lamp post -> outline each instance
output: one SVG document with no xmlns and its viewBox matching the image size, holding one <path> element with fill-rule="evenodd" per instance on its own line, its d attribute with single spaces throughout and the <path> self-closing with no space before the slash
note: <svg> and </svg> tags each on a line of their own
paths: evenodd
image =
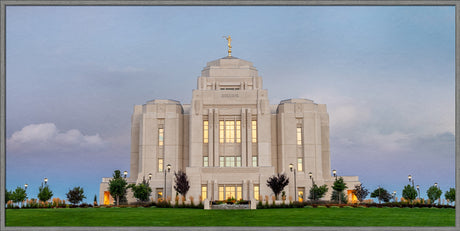
<svg viewBox="0 0 460 231">
<path fill-rule="evenodd" d="M 312 172 L 309 172 L 309 176 L 312 181 L 312 187 L 314 187 L 315 183 L 314 182 L 314 178 L 312 176 Z M 315 193 L 313 190 L 313 201 L 315 201 Z"/>
<path fill-rule="evenodd" d="M 337 180 L 337 172 L 334 168 L 332 171 L 333 173 L 333 177 L 334 175 L 336 182 Z M 337 190 L 337 195 L 339 199 L 339 204 L 341 204 L 341 193 L 340 195 L 338 191 Z"/>
<path fill-rule="evenodd" d="M 149 179 L 148 181 L 149 183 L 152 177 L 152 174 L 150 173 L 149 173 L 148 177 Z"/>
<path fill-rule="evenodd" d="M 411 175 L 408 175 L 408 178 L 409 182 L 412 182 L 412 186 L 414 189 L 414 180 L 413 180 Z"/>
<path fill-rule="evenodd" d="M 25 189 L 26 190 L 27 190 L 28 184 L 26 184 L 24 185 Z"/>
<path fill-rule="evenodd" d="M 164 171 L 164 184 L 163 195 L 163 199 L 167 198 L 166 197 L 166 174 L 170 172 L 171 166 L 169 163 L 167 166 L 167 171 Z"/>
<path fill-rule="evenodd" d="M 420 187 L 421 186 L 417 185 L 416 186 L 418 193 L 418 199 L 420 199 Z"/>
<path fill-rule="evenodd" d="M 294 168 L 292 163 L 289 164 L 290 171 L 294 173 L 294 187 L 295 197 L 295 201 L 297 201 L 297 193 L 296 189 L 297 191 L 296 184 L 296 169 Z"/>
<path fill-rule="evenodd" d="M 127 176 L 128 172 L 126 171 L 123 172 L 124 178 L 128 177 Z"/>
<path fill-rule="evenodd" d="M 45 186 L 47 184 L 48 180 L 49 179 L 45 177 L 44 180 Z"/>
<path fill-rule="evenodd" d="M 438 183 L 434 183 L 434 186 L 437 187 L 438 187 Z"/>
</svg>

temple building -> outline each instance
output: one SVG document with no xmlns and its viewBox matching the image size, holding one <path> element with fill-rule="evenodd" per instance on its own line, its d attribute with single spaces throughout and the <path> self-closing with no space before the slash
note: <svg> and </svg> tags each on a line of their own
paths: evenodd
<svg viewBox="0 0 460 231">
<path fill-rule="evenodd" d="M 262 78 L 251 62 L 231 56 L 230 40 L 228 56 L 207 63 L 197 81 L 197 88 L 193 90 L 191 104 L 183 104 L 174 100 L 155 99 L 143 105 L 136 105 L 132 116 L 131 141 L 131 162 L 128 183 L 140 183 L 144 178 L 149 180 L 153 200 L 167 196 L 174 198 L 176 194 L 174 187 L 174 172 L 181 170 L 187 174 L 191 186 L 186 197 L 193 196 L 196 204 L 199 199 L 222 200 L 232 197 L 236 199 L 259 200 L 266 195 L 271 198 L 273 192 L 266 184 L 268 178 L 278 173 L 286 173 L 290 181 L 289 185 L 284 189 L 286 196 L 301 201 L 308 197 L 308 192 L 314 181 L 318 185 L 332 185 L 335 179 L 331 174 L 329 126 L 329 117 L 325 104 L 318 104 L 308 99 L 287 99 L 273 105 L 269 103 L 267 89 L 263 89 Z M 103 178 L 100 188 L 100 201 L 109 204 L 112 200 L 108 192 L 108 182 L 111 178 Z M 349 190 L 359 183 L 357 176 L 343 176 Z M 137 201 L 128 192 L 128 202 Z M 329 200 L 333 189 L 330 189 L 324 199 Z"/>
</svg>

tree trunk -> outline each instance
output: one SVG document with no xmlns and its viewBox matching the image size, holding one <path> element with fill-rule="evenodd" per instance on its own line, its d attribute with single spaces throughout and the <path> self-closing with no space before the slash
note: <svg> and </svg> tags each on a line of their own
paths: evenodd
<svg viewBox="0 0 460 231">
<path fill-rule="evenodd" d="M 119 196 L 117 194 L 116 199 L 116 205 L 119 206 Z"/>
</svg>

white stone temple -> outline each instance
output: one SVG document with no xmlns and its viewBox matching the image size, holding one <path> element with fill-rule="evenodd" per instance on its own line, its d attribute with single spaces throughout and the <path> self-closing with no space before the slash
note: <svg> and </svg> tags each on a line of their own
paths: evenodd
<svg viewBox="0 0 460 231">
<path fill-rule="evenodd" d="M 176 194 L 174 187 L 174 172 L 180 170 L 185 171 L 189 179 L 190 187 L 186 197 L 193 196 L 196 205 L 201 195 L 203 200 L 224 200 L 230 197 L 247 200 L 259 200 L 267 196 L 272 197 L 273 193 L 266 183 L 269 177 L 278 173 L 286 173 L 290 181 L 289 185 L 284 189 L 286 196 L 301 201 L 306 199 L 313 180 L 318 185 L 332 185 L 335 179 L 331 174 L 329 126 L 329 117 L 325 104 L 317 104 L 308 99 L 286 99 L 275 105 L 269 103 L 267 90 L 263 89 L 262 78 L 252 63 L 232 56 L 229 49 L 229 55 L 223 58 L 208 62 L 197 81 L 197 89 L 192 90 L 192 104 L 182 104 L 178 101 L 158 99 L 150 101 L 143 105 L 136 105 L 132 116 L 131 141 L 131 165 L 127 183 L 139 183 L 151 176 L 149 183 L 152 190 L 152 200 L 169 196 L 174 201 Z M 100 202 L 106 204 L 113 203 L 107 188 L 110 178 L 103 178 L 100 188 Z M 357 176 L 343 176 L 348 188 L 349 199 L 355 198 L 350 190 L 360 183 Z M 137 201 L 128 192 L 128 202 Z M 331 187 L 324 199 L 329 200 L 332 191 Z M 293 165 L 293 172 L 289 169 Z M 294 183 L 294 170 L 296 175 Z"/>
</svg>

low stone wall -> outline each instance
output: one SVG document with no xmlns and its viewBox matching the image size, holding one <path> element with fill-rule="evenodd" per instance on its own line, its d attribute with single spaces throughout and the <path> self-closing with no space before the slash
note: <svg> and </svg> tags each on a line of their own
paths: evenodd
<svg viewBox="0 0 460 231">
<path fill-rule="evenodd" d="M 217 205 L 211 205 L 211 209 L 219 209 L 223 210 L 240 209 L 250 209 L 250 205 L 248 204 L 219 204 Z"/>
</svg>

